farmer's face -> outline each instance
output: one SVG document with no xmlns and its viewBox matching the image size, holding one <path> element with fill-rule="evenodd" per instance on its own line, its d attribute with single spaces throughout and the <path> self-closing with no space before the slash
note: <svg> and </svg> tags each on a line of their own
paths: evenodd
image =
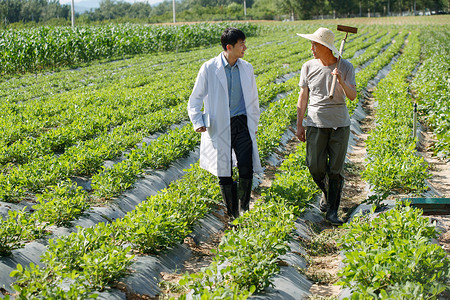
<svg viewBox="0 0 450 300">
<path fill-rule="evenodd" d="M 312 41 L 311 44 L 311 50 L 314 57 L 315 58 L 317 59 L 323 57 L 324 53 L 329 51 L 329 49 L 321 44 Z"/>
</svg>

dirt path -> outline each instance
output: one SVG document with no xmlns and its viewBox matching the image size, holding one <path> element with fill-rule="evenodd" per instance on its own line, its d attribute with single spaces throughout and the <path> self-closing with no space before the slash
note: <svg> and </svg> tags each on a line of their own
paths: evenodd
<svg viewBox="0 0 450 300">
<path fill-rule="evenodd" d="M 428 171 L 432 176 L 428 181 L 429 186 L 436 192 L 437 192 L 439 197 L 446 198 L 450 198 L 450 165 L 449 161 L 443 160 L 433 155 L 433 151 L 432 146 L 436 141 L 431 131 L 424 125 L 422 125 L 422 130 L 420 133 L 419 139 L 420 143 L 418 147 L 419 154 L 422 156 L 429 165 Z"/>
</svg>

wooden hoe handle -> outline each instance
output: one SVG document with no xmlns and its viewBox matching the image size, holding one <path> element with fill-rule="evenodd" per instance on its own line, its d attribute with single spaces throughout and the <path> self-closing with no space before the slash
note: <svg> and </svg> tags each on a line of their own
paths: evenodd
<svg viewBox="0 0 450 300">
<path fill-rule="evenodd" d="M 339 52 L 340 56 L 339 56 L 337 61 L 336 68 L 339 68 L 340 61 L 343 53 L 343 50 L 346 39 L 347 36 L 342 40 Z M 333 75 L 333 78 L 330 93 L 329 97 L 332 98 L 333 98 L 336 84 L 337 79 L 337 75 Z"/>
</svg>

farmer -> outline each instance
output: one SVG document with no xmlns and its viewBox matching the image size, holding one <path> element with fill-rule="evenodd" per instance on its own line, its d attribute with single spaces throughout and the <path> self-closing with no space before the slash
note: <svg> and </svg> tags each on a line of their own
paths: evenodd
<svg viewBox="0 0 450 300">
<path fill-rule="evenodd" d="M 260 113 L 257 89 L 252 65 L 242 59 L 247 48 L 245 44 L 245 35 L 241 30 L 229 27 L 223 32 L 221 38 L 223 52 L 203 64 L 200 69 L 187 107 L 189 116 L 195 131 L 201 133 L 200 156 L 200 167 L 218 176 L 222 196 L 227 208 L 227 214 L 232 218 L 237 218 L 239 214 L 239 208 L 244 211 L 248 210 L 252 186 L 253 172 L 258 173 L 262 171 L 256 141 L 256 135 Z M 234 182 L 232 178 L 232 166 L 236 159 L 239 173 L 239 183 Z"/>
<path fill-rule="evenodd" d="M 337 214 L 344 182 L 343 171 L 350 130 L 350 119 L 345 100 L 347 96 L 351 101 L 357 97 L 354 67 L 348 60 L 341 59 L 337 68 L 338 58 L 334 56 L 333 51 L 339 58 L 339 53 L 334 45 L 334 34 L 330 29 L 320 28 L 312 34 L 297 34 L 311 41 L 311 49 L 314 59 L 307 61 L 302 67 L 299 85 L 301 89 L 297 106 L 297 136 L 299 140 L 306 143 L 306 163 L 315 182 L 323 192 L 323 196 L 320 202 L 320 210 L 326 213 L 326 220 L 335 225 L 342 225 L 343 221 L 339 219 Z M 337 82 L 334 94 L 331 98 L 330 95 L 333 76 L 337 76 Z M 307 109 L 307 116 L 305 121 L 304 117 Z"/>
</svg>

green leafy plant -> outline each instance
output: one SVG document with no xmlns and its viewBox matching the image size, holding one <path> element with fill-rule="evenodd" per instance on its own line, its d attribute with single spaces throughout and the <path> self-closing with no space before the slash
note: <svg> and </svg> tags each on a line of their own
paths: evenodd
<svg viewBox="0 0 450 300">
<path fill-rule="evenodd" d="M 344 224 L 344 229 L 348 230 L 346 234 L 341 237 L 339 243 L 345 254 L 344 262 L 345 266 L 340 273 L 341 278 L 339 284 L 352 289 L 352 299 L 362 298 L 391 298 L 409 293 L 416 298 L 425 299 L 434 297 L 448 288 L 448 280 L 450 273 L 450 262 L 442 248 L 430 241 L 439 234 L 427 218 L 422 218 L 422 210 L 399 206 L 380 215 L 372 220 L 367 220 L 363 217 L 358 217 L 348 224 Z"/>
<path fill-rule="evenodd" d="M 412 33 L 408 38 L 409 42 L 405 47 L 403 52 L 393 69 L 378 85 L 374 96 L 378 102 L 376 117 L 377 127 L 370 134 L 366 142 L 367 146 L 367 167 L 362 173 L 362 177 L 374 186 L 375 191 L 384 193 L 393 190 L 399 190 L 405 192 L 421 193 L 426 187 L 425 179 L 430 176 L 427 172 L 427 165 L 422 157 L 416 156 L 415 141 L 411 136 L 412 130 L 412 109 L 408 87 L 407 77 L 414 68 L 419 59 L 420 49 L 420 44 L 417 39 L 417 33 Z"/>
<path fill-rule="evenodd" d="M 16 277 L 17 279 L 14 285 L 14 289 L 18 292 L 18 297 L 21 299 L 48 299 L 55 300 L 59 299 L 70 300 L 95 299 L 98 295 L 89 292 L 89 289 L 76 272 L 68 273 L 62 272 L 58 267 L 52 268 L 41 268 L 37 265 L 30 263 L 31 264 L 24 269 L 22 265 L 18 264 L 16 269 L 10 273 L 10 277 Z M 73 282 L 68 288 L 61 288 L 63 282 Z"/>
<path fill-rule="evenodd" d="M 362 202 L 368 204 L 372 204 L 376 206 L 376 208 L 380 208 L 385 206 L 387 206 L 381 203 L 381 202 L 387 199 L 387 197 L 392 193 L 388 192 L 385 192 L 381 194 L 374 194 L 370 196 L 369 196 Z"/>
<path fill-rule="evenodd" d="M 448 97 L 450 88 L 448 84 L 449 76 L 447 71 L 449 67 L 449 62 L 447 58 L 450 50 L 445 33 L 439 30 L 428 30 L 418 36 L 422 44 L 422 57 L 423 61 L 411 85 L 413 91 L 417 99 L 420 115 L 426 123 L 433 131 L 437 139 L 433 146 L 434 152 L 439 155 L 445 158 L 450 158 L 450 126 L 448 121 L 450 117 L 450 110 L 448 106 Z"/>
<path fill-rule="evenodd" d="M 0 256 L 5 256 L 10 255 L 12 250 L 17 249 L 22 247 L 26 241 L 33 240 L 44 235 L 45 235 L 45 229 L 47 225 L 36 220 L 32 215 L 25 211 L 26 207 L 19 211 L 8 210 L 8 217 L 4 219 L 0 218 Z"/>
<path fill-rule="evenodd" d="M 89 207 L 87 199 L 88 197 L 87 192 L 69 180 L 68 181 L 64 181 L 53 187 L 42 194 L 37 196 L 37 200 L 38 204 L 32 207 L 36 210 L 33 215 L 36 219 L 55 224 L 59 226 L 64 225 L 68 225 L 70 221 L 74 220 L 80 215 Z"/>
</svg>

